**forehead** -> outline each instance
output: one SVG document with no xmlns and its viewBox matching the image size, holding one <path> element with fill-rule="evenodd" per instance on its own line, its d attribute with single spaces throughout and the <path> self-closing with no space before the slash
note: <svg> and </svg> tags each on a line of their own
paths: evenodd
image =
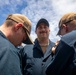
<svg viewBox="0 0 76 75">
<path fill-rule="evenodd" d="M 44 26 L 48 26 L 47 27 L 49 26 L 45 23 L 40 23 L 38 27 Z"/>
</svg>

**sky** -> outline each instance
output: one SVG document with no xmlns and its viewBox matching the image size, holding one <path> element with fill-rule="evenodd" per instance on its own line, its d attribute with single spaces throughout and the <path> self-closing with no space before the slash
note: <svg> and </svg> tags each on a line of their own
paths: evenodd
<svg viewBox="0 0 76 75">
<path fill-rule="evenodd" d="M 35 28 L 37 23 L 39 19 L 43 18 L 47 19 L 50 25 L 50 32 L 49 39 L 54 42 L 55 42 L 60 39 L 59 36 L 56 35 L 58 31 L 58 23 L 61 17 L 65 14 L 71 12 L 76 12 L 76 0 L 0 0 L 0 25 L 2 25 L 2 24 L 5 20 L 8 15 L 9 14 L 13 14 L 17 13 L 25 15 L 29 18 L 32 23 L 31 35 L 30 35 L 33 41 L 34 41 L 37 36 L 36 37 Z"/>
</svg>

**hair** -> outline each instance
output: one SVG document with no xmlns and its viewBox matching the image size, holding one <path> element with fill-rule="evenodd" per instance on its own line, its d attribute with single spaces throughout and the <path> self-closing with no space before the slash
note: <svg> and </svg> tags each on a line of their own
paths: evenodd
<svg viewBox="0 0 76 75">
<path fill-rule="evenodd" d="M 69 26 L 73 27 L 74 26 L 75 28 L 76 24 L 76 20 L 74 20 L 66 24 Z"/>
<path fill-rule="evenodd" d="M 74 20 L 68 23 L 67 24 L 67 25 L 69 29 L 68 30 L 69 32 L 75 29 L 76 29 L 76 20 Z"/>
<path fill-rule="evenodd" d="M 12 21 L 14 20 L 7 19 L 5 22 L 6 26 L 8 27 L 13 25 L 17 22 Z"/>
</svg>

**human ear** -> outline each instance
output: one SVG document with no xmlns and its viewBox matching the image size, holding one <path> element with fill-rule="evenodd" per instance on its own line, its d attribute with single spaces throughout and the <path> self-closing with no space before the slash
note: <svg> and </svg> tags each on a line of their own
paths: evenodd
<svg viewBox="0 0 76 75">
<path fill-rule="evenodd" d="M 49 31 L 50 33 L 50 28 Z"/>
<path fill-rule="evenodd" d="M 35 33 L 37 34 L 37 29 L 35 29 Z"/>
<path fill-rule="evenodd" d="M 21 23 L 19 23 L 14 26 L 15 31 L 19 29 L 23 26 Z"/>
<path fill-rule="evenodd" d="M 64 23 L 62 27 L 65 29 L 66 32 L 68 32 L 68 26 L 65 24 Z"/>
</svg>

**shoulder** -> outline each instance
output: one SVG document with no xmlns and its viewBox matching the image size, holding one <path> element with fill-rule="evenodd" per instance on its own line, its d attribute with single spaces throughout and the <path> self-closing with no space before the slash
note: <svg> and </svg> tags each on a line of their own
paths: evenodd
<svg viewBox="0 0 76 75">
<path fill-rule="evenodd" d="M 24 46 L 24 52 L 29 52 L 33 50 L 33 46 L 35 45 L 32 44 L 30 45 L 28 45 Z"/>
<path fill-rule="evenodd" d="M 67 44 L 71 46 L 73 46 L 76 41 L 76 35 L 75 37 L 76 33 L 76 30 L 71 31 L 70 33 L 68 33 L 61 38 L 61 40 L 65 42 Z"/>
<path fill-rule="evenodd" d="M 0 40 L 0 50 L 10 51 L 14 51 L 18 50 L 14 45 L 7 40 L 2 40 L 4 41 Z"/>
<path fill-rule="evenodd" d="M 54 46 L 56 44 L 50 40 L 50 41 L 49 45 Z"/>
<path fill-rule="evenodd" d="M 30 45 L 28 45 L 24 46 L 23 52 L 23 56 L 25 56 L 25 55 L 29 57 L 33 57 L 33 46 L 35 45 L 32 44 Z"/>
<path fill-rule="evenodd" d="M 33 44 L 29 44 L 31 45 L 26 45 L 25 44 L 24 49 L 28 49 L 33 47 Z"/>
</svg>

